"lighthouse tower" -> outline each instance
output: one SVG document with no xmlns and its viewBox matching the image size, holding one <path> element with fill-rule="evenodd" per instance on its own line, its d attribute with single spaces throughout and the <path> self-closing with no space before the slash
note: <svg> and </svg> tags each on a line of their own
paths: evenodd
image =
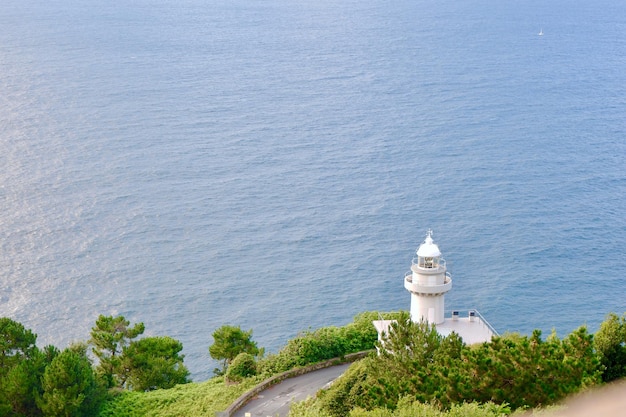
<svg viewBox="0 0 626 417">
<path fill-rule="evenodd" d="M 404 286 L 411 294 L 410 314 L 412 322 L 419 322 L 423 320 L 434 326 L 438 333 L 444 337 L 454 332 L 460 336 L 466 344 L 471 344 L 487 342 L 498 334 L 477 310 L 469 310 L 467 317 L 461 317 L 458 310 L 452 310 L 451 317 L 445 318 L 444 296 L 452 288 L 452 279 L 447 271 L 445 262 L 437 245 L 433 242 L 432 231 L 429 230 L 427 236 L 416 252 L 417 257 L 413 259 L 411 270 L 404 276 Z M 381 314 L 380 319 L 372 322 L 378 333 L 378 340 L 383 344 L 394 320 L 384 319 Z"/>
<path fill-rule="evenodd" d="M 404 281 L 404 286 L 411 294 L 411 300 L 410 313 L 412 321 L 417 322 L 424 320 L 431 324 L 442 324 L 445 320 L 444 296 L 452 287 L 452 278 L 447 272 L 445 262 L 437 245 L 433 242 L 432 231 L 429 230 L 426 238 L 416 252 L 417 258 L 413 259 L 411 271 L 406 274 Z"/>
</svg>

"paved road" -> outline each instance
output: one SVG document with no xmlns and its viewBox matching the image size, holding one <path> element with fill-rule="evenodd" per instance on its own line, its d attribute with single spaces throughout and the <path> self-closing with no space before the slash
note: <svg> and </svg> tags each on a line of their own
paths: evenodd
<svg viewBox="0 0 626 417">
<path fill-rule="evenodd" d="M 256 398 L 252 400 L 234 414 L 233 417 L 277 417 L 286 417 L 291 403 L 301 401 L 310 396 L 314 396 L 318 390 L 328 385 L 342 374 L 347 369 L 350 364 L 344 364 L 333 366 L 292 378 L 290 378 L 261 392 Z"/>
</svg>

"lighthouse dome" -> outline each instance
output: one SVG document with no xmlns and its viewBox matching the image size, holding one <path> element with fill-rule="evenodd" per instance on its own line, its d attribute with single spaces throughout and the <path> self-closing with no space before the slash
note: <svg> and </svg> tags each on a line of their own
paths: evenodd
<svg viewBox="0 0 626 417">
<path fill-rule="evenodd" d="M 437 245 L 433 241 L 430 230 L 425 240 L 420 246 L 416 252 L 418 257 L 429 258 L 433 258 L 440 257 L 441 253 Z"/>
</svg>

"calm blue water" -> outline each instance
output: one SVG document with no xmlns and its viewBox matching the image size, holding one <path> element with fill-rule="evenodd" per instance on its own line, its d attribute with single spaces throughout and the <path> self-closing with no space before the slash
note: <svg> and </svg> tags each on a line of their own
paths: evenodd
<svg viewBox="0 0 626 417">
<path fill-rule="evenodd" d="M 252 328 L 258 344 L 274 352 L 300 330 L 347 323 L 359 311 L 408 309 L 410 300 L 401 281 L 429 227 L 448 262 L 455 283 L 445 302 L 449 309 L 477 308 L 500 332 L 556 329 L 561 337 L 585 322 L 594 331 L 608 312 L 626 312 L 626 3 L 610 1 L 568 1 L 278 0 L 257 1 L 165 0 L 105 1 L 87 0 L 4 0 L 0 12 L 0 314 L 20 321 L 39 335 L 38 344 L 65 345 L 86 338 L 98 314 L 119 314 L 146 324 L 148 335 L 167 334 L 184 342 L 187 364 L 197 381 L 208 377 L 215 366 L 207 352 L 213 330 L 226 323 Z"/>
</svg>

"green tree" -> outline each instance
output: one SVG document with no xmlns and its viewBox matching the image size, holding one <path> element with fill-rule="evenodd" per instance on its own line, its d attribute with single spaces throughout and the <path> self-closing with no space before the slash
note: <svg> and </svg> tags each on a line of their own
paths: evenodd
<svg viewBox="0 0 626 417">
<path fill-rule="evenodd" d="M 491 342 L 466 347 L 458 335 L 452 333 L 444 337 L 438 333 L 435 327 L 424 322 L 414 323 L 405 312 L 390 327 L 389 331 L 377 345 L 379 354 L 365 359 L 352 366 L 341 379 L 320 395 L 320 408 L 327 414 L 338 417 L 347 415 L 355 406 L 369 411 L 378 408 L 396 410 L 399 398 L 408 398 L 423 403 L 432 403 L 448 410 L 456 404 L 467 402 L 493 403 L 514 408 L 542 406 L 551 404 L 598 381 L 598 361 L 593 348 L 593 338 L 583 326 L 561 341 L 554 334 L 544 341 L 538 329 L 530 337 L 513 334 L 493 338 Z"/>
<path fill-rule="evenodd" d="M 456 389 L 458 375 L 452 376 L 461 366 L 461 357 L 466 345 L 455 332 L 445 337 L 439 334 L 434 326 L 424 321 L 416 322 L 411 321 L 409 314 L 405 312 L 390 326 L 389 331 L 377 345 L 379 356 L 372 364 L 371 374 L 379 382 L 372 385 L 370 392 L 377 399 L 375 403 L 392 408 L 399 397 L 410 395 L 422 402 L 436 401 L 447 406 L 457 398 Z"/>
<path fill-rule="evenodd" d="M 485 343 L 473 349 L 469 349 L 464 352 L 464 369 L 467 379 L 462 391 L 461 398 L 465 401 L 493 402 L 497 404 L 510 404 L 512 408 L 545 406 L 556 402 L 586 386 L 592 385 L 598 381 L 598 362 L 592 347 L 592 337 L 582 326 L 561 342 L 554 333 L 545 341 L 541 339 L 541 332 L 536 329 L 530 337 L 516 334 L 493 338 L 490 343 Z"/>
<path fill-rule="evenodd" d="M 183 364 L 184 355 L 179 354 L 183 348 L 183 344 L 172 338 L 166 337 L 150 337 L 131 342 L 128 347 L 124 348 L 122 365 L 128 370 L 127 386 L 133 390 L 138 391 L 146 391 L 170 388 L 178 384 L 183 384 L 188 382 L 189 371 Z"/>
<path fill-rule="evenodd" d="M 16 365 L 22 360 L 31 357 L 36 350 L 36 335 L 29 330 L 25 329 L 22 324 L 9 318 L 4 317 L 0 319 L 0 377 L 6 375 L 11 368 Z"/>
<path fill-rule="evenodd" d="M 626 313 L 623 314 L 621 318 L 615 313 L 610 313 L 600 327 L 594 338 L 594 344 L 600 360 L 602 369 L 602 381 L 609 382 L 626 377 Z"/>
<path fill-rule="evenodd" d="M 43 394 L 42 379 L 46 368 L 59 353 L 58 349 L 50 345 L 41 350 L 37 349 L 30 358 L 22 361 L 10 370 L 6 377 L 4 387 L 4 393 L 6 396 L 7 402 L 10 406 L 10 410 L 0 415 L 26 416 L 31 417 L 41 416 L 42 414 L 37 404 L 37 398 Z"/>
<path fill-rule="evenodd" d="M 447 406 L 458 398 L 456 385 L 459 385 L 462 352 L 466 348 L 461 339 L 454 333 L 444 337 L 437 332 L 434 326 L 422 321 L 417 323 L 411 321 L 409 314 L 404 311 L 391 326 L 388 333 L 383 336 L 382 342 L 377 342 L 378 356 L 369 357 L 350 367 L 346 374 L 321 395 L 321 408 L 331 416 L 342 417 L 355 407 L 366 409 L 380 408 L 395 409 L 399 398 L 407 396 L 422 402 L 434 402 Z"/>
<path fill-rule="evenodd" d="M 594 350 L 594 336 L 588 332 L 586 326 L 582 326 L 572 332 L 563 340 L 564 360 L 564 376 L 560 383 L 566 387 L 565 395 L 578 391 L 579 389 L 595 385 L 601 382 L 601 367 L 599 359 Z"/>
<path fill-rule="evenodd" d="M 43 393 L 37 402 L 44 416 L 65 417 L 77 417 L 94 415 L 101 397 L 101 391 L 98 385 L 89 359 L 83 354 L 71 349 L 66 349 L 53 359 L 45 371 L 42 380 Z"/>
<path fill-rule="evenodd" d="M 234 358 L 239 354 L 243 352 L 256 356 L 259 352 L 256 342 L 252 341 L 252 330 L 244 331 L 238 326 L 223 325 L 213 332 L 214 344 L 209 347 L 209 352 L 212 358 L 223 361 L 223 367 L 221 371 L 217 370 L 218 373 L 223 373 Z"/>
<path fill-rule="evenodd" d="M 37 381 L 35 375 L 31 378 L 27 371 L 38 352 L 36 345 L 36 335 L 19 323 L 9 318 L 3 317 L 0 321 L 0 415 L 20 415 L 25 406 L 22 401 L 30 401 L 24 398 L 32 392 L 32 385 Z"/>
<path fill-rule="evenodd" d="M 98 374 L 103 377 L 108 387 L 123 387 L 129 375 L 122 366 L 122 357 L 123 349 L 134 339 L 144 333 L 145 327 L 143 323 L 136 324 L 132 327 L 129 327 L 131 323 L 122 316 L 113 317 L 100 315 L 91 331 L 91 337 L 90 342 L 93 347 L 93 351 L 99 362 L 97 369 Z"/>
</svg>

